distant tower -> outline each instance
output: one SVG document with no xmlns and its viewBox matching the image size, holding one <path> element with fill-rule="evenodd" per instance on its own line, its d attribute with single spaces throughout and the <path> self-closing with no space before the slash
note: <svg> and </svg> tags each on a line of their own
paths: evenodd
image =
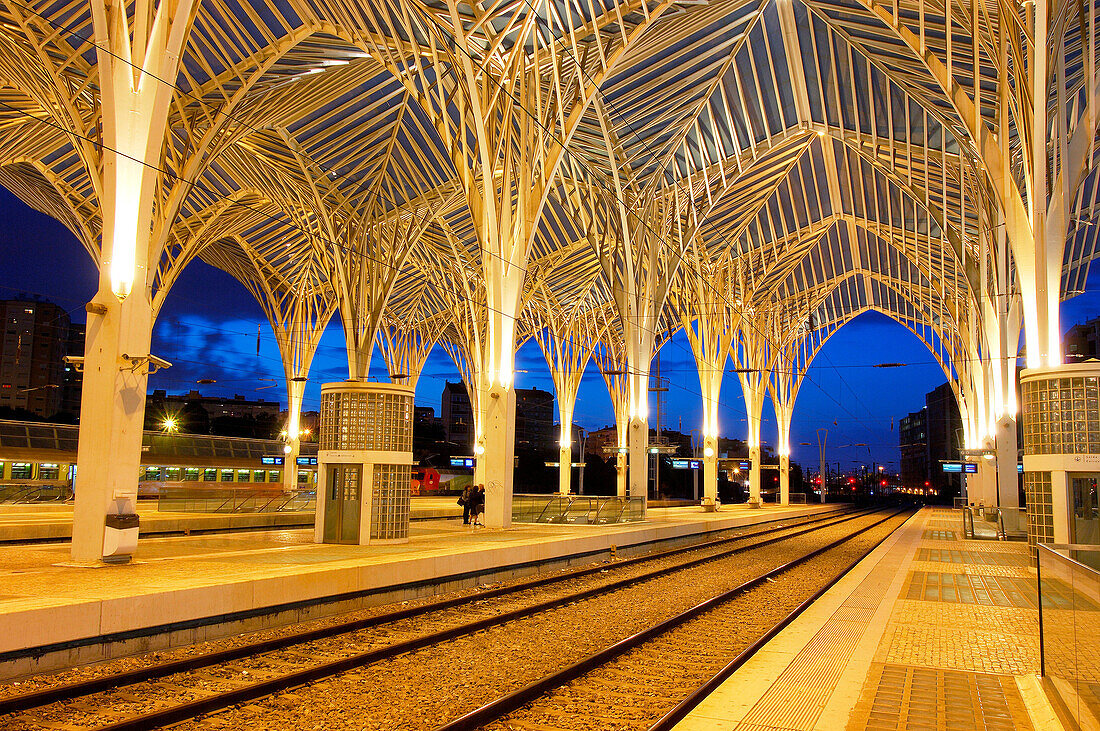
<svg viewBox="0 0 1100 731">
<path fill-rule="evenodd" d="M 68 353 L 70 320 L 66 310 L 49 302 L 29 299 L 0 301 L 3 334 L 0 338 L 0 406 L 25 409 L 42 418 L 50 417 L 61 410 L 65 382 L 63 357 Z"/>
</svg>

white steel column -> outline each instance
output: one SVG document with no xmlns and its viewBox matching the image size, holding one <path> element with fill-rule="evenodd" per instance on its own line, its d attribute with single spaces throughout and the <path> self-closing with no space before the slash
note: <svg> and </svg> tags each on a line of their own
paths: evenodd
<svg viewBox="0 0 1100 731">
<path fill-rule="evenodd" d="M 761 500 L 761 471 L 760 466 L 761 448 L 758 442 L 754 444 L 750 442 L 749 454 L 751 462 L 750 477 L 750 499 Z"/>
<path fill-rule="evenodd" d="M 181 50 L 189 32 L 193 4 L 187 0 L 173 4 L 137 3 L 133 22 L 125 2 L 115 0 L 91 4 L 102 109 L 102 138 L 101 259 L 98 291 L 88 306 L 72 547 L 74 561 L 93 563 L 103 558 L 107 514 L 135 512 L 152 328 L 154 313 L 151 296 L 154 274 L 159 263 L 159 249 L 151 254 L 155 188 L 159 177 L 167 116 L 174 88 L 163 80 L 176 78 Z"/>
<path fill-rule="evenodd" d="M 781 452 L 779 456 L 780 463 L 779 478 L 779 503 L 785 506 L 790 504 L 789 496 L 790 480 L 790 459 L 789 454 Z"/>
<path fill-rule="evenodd" d="M 144 284 L 120 303 L 111 290 L 107 266 L 101 272 L 101 286 L 88 308 L 78 447 L 71 557 L 79 563 L 94 563 L 103 558 L 106 515 L 136 512 L 137 490 L 149 365 L 142 362 L 127 362 L 122 355 L 148 355 L 151 342 L 152 310 Z"/>
<path fill-rule="evenodd" d="M 505 528 L 511 525 L 512 505 L 512 489 L 514 469 L 515 421 L 515 388 L 497 383 L 490 383 L 482 393 L 480 400 L 483 411 L 481 439 L 478 444 L 477 465 L 482 471 L 486 494 L 485 499 L 485 526 L 492 528 Z"/>
<path fill-rule="evenodd" d="M 301 410 L 306 382 L 302 380 L 289 379 L 287 384 L 288 390 L 288 417 L 285 425 L 284 452 L 283 488 L 286 493 L 297 489 L 297 459 L 300 455 L 301 435 Z"/>
<path fill-rule="evenodd" d="M 706 435 L 703 441 L 703 478 L 704 484 L 703 497 L 705 504 L 714 504 L 717 500 L 718 444 L 718 439 L 716 435 Z"/>
<path fill-rule="evenodd" d="M 1001 508 L 1019 508 L 1019 484 L 1017 434 L 1017 423 L 1015 419 L 1006 415 L 997 420 L 995 441 L 997 470 L 996 481 L 997 503 Z"/>
<path fill-rule="evenodd" d="M 636 415 L 630 419 L 628 435 L 629 463 L 628 476 L 628 494 L 632 497 L 647 497 L 649 427 L 647 415 Z"/>
</svg>

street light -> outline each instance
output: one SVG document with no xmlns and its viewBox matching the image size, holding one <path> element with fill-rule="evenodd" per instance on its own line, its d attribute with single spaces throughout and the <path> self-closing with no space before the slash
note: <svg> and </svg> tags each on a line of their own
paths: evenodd
<svg viewBox="0 0 1100 731">
<path fill-rule="evenodd" d="M 178 420 L 174 417 L 166 417 L 162 423 L 162 427 L 165 432 L 169 434 L 175 433 L 178 430 L 179 426 Z"/>
</svg>

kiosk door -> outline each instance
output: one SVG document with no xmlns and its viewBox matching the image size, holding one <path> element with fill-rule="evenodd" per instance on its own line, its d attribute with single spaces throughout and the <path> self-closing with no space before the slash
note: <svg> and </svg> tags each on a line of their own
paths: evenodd
<svg viewBox="0 0 1100 731">
<path fill-rule="evenodd" d="M 362 476 L 361 465 L 329 465 L 328 470 L 328 487 L 325 498 L 324 542 L 332 543 L 359 544 L 359 531 L 361 510 Z"/>
<path fill-rule="evenodd" d="M 1068 476 L 1070 481 L 1073 500 L 1073 520 L 1070 539 L 1072 543 L 1081 544 L 1100 544 L 1100 510 L 1098 504 L 1098 486 L 1100 486 L 1100 474 L 1092 473 L 1070 473 Z"/>
</svg>

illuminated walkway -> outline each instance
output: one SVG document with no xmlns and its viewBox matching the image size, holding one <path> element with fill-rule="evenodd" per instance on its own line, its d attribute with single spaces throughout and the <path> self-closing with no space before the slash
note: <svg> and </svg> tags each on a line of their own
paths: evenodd
<svg viewBox="0 0 1100 731">
<path fill-rule="evenodd" d="M 685 730 L 840 729 L 1060 729 L 1039 687 L 1038 613 L 1034 571 L 1029 569 L 1026 543 L 960 540 L 961 514 L 948 509 L 922 510 L 700 705 L 676 728 Z"/>
</svg>

